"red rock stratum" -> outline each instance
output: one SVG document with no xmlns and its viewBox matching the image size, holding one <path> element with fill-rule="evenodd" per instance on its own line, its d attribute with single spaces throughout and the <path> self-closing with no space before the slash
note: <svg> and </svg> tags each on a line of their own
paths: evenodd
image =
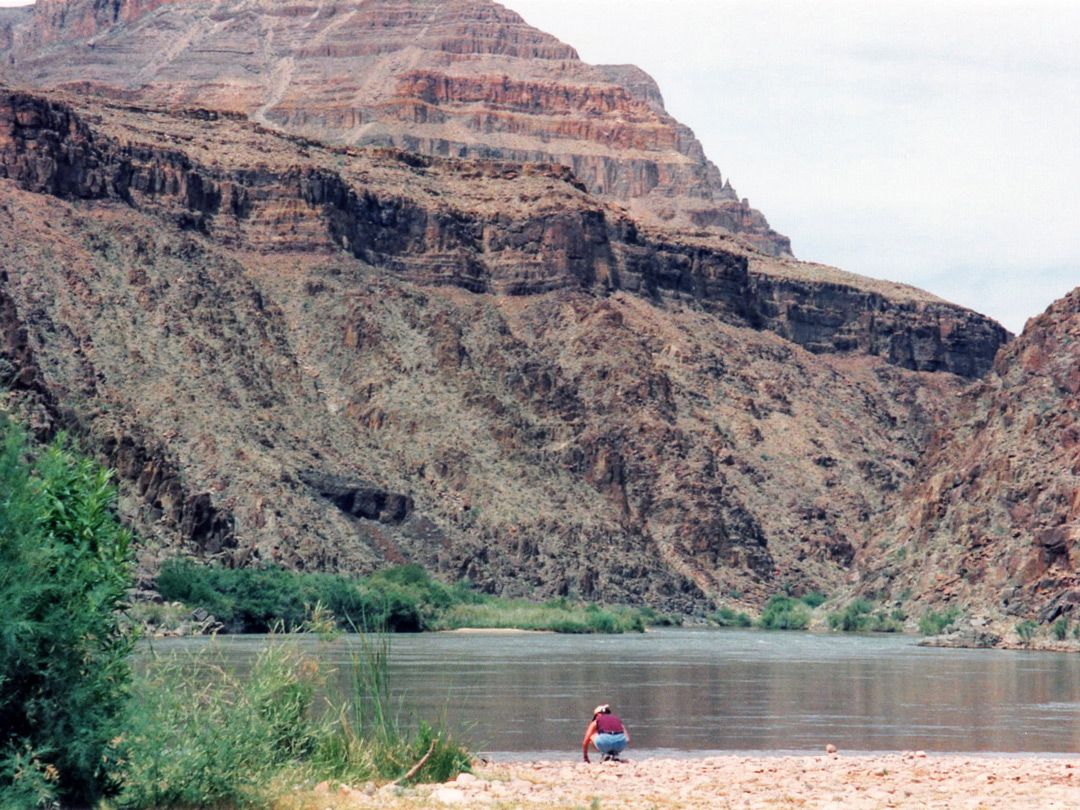
<svg viewBox="0 0 1080 810">
<path fill-rule="evenodd" d="M 9 80 L 39 89 L 67 88 L 118 98 L 236 111 L 260 123 L 335 144 L 391 146 L 431 155 L 567 165 L 594 196 L 624 204 L 640 221 L 688 230 L 737 234 L 746 243 L 774 256 L 790 255 L 789 240 L 771 229 L 763 215 L 738 198 L 689 129 L 667 114 L 654 80 L 633 66 L 592 66 L 581 61 L 573 48 L 527 25 L 518 15 L 489 0 L 227 0 L 210 4 L 196 0 L 41 0 L 31 9 L 0 10 L 0 50 Z"/>
</svg>

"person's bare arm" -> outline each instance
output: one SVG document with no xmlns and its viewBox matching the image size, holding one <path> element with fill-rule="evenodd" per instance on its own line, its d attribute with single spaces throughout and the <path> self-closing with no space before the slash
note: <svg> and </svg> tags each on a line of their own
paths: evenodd
<svg viewBox="0 0 1080 810">
<path fill-rule="evenodd" d="M 597 726 L 595 718 L 589 725 L 586 730 L 582 745 L 583 759 L 586 763 L 590 762 L 588 752 L 588 746 L 596 732 Z"/>
</svg>

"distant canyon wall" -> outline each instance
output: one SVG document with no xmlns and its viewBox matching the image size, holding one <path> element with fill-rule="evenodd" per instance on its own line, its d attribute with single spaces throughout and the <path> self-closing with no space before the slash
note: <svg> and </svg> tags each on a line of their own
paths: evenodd
<svg viewBox="0 0 1080 810">
<path fill-rule="evenodd" d="M 316 5 L 262 0 L 254 7 L 238 0 L 217 4 L 209 15 L 203 3 L 186 0 L 121 0 L 104 4 L 87 0 L 44 0 L 29 14 L 0 10 L 0 39 L 8 81 L 38 88 L 63 88 L 121 98 L 238 111 L 257 121 L 328 142 L 390 146 L 433 155 L 568 165 L 594 195 L 627 205 L 637 217 L 667 227 L 735 234 L 747 244 L 772 255 L 791 255 L 790 240 L 772 230 L 764 216 L 739 197 L 705 154 L 692 132 L 665 112 L 661 93 L 651 78 L 633 66 L 593 66 L 582 63 L 572 48 L 527 25 L 518 15 L 489 0 L 393 0 L 339 0 Z"/>
<path fill-rule="evenodd" d="M 896 303 L 852 285 L 803 282 L 751 271 L 746 257 L 737 252 L 648 236 L 631 219 L 600 207 L 575 186 L 574 177 L 556 166 L 494 162 L 444 162 L 391 151 L 372 154 L 421 176 L 432 168 L 470 178 L 512 181 L 523 174 L 556 184 L 569 203 L 564 209 L 535 212 L 522 218 L 472 211 L 356 185 L 334 171 L 313 167 L 223 169 L 199 164 L 183 151 L 112 141 L 97 134 L 69 108 L 32 95 L 9 93 L 0 101 L 0 173 L 29 190 L 65 198 L 135 200 L 166 209 L 180 226 L 209 233 L 226 242 L 243 240 L 256 250 L 301 251 L 343 247 L 365 262 L 383 267 L 414 283 L 454 285 L 475 292 L 516 295 L 544 292 L 568 286 L 683 296 L 715 311 L 731 322 L 772 331 L 811 351 L 875 355 L 904 368 L 977 377 L 986 371 L 1009 334 L 990 319 L 945 303 Z M 284 243 L 278 232 L 284 224 L 297 234 Z M 188 116 L 216 119 L 216 113 L 192 111 Z M 298 221 L 281 222 L 283 211 Z"/>
</svg>

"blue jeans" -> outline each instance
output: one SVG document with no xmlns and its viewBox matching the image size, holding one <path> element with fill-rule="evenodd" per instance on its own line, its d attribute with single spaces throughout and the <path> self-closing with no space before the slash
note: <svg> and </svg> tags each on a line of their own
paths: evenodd
<svg viewBox="0 0 1080 810">
<path fill-rule="evenodd" d="M 593 740 L 594 744 L 599 751 L 604 754 L 617 754 L 621 752 L 626 748 L 628 741 L 624 733 L 611 734 L 609 733 L 599 733 L 594 736 Z"/>
</svg>

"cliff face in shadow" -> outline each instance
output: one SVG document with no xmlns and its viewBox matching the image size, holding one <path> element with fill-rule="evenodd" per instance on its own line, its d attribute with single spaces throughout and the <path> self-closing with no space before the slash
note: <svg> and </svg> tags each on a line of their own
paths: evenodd
<svg viewBox="0 0 1080 810">
<path fill-rule="evenodd" d="M 0 284 L 0 368 L 16 389 L 10 403 L 42 429 L 73 427 L 122 472 L 124 513 L 145 536 L 144 569 L 178 548 L 234 566 L 273 561 L 299 568 L 357 571 L 410 560 L 506 594 L 570 594 L 694 611 L 716 601 L 758 603 L 781 587 L 832 590 L 850 581 L 857 552 L 911 474 L 929 430 L 949 419 L 965 374 L 988 366 L 1004 331 L 986 319 L 913 290 L 796 263 L 765 265 L 730 238 L 682 237 L 643 226 L 588 192 L 561 166 L 426 157 L 394 150 L 333 147 L 271 131 L 233 115 L 7 92 L 0 97 L 0 240 L 5 256 Z"/>
</svg>

